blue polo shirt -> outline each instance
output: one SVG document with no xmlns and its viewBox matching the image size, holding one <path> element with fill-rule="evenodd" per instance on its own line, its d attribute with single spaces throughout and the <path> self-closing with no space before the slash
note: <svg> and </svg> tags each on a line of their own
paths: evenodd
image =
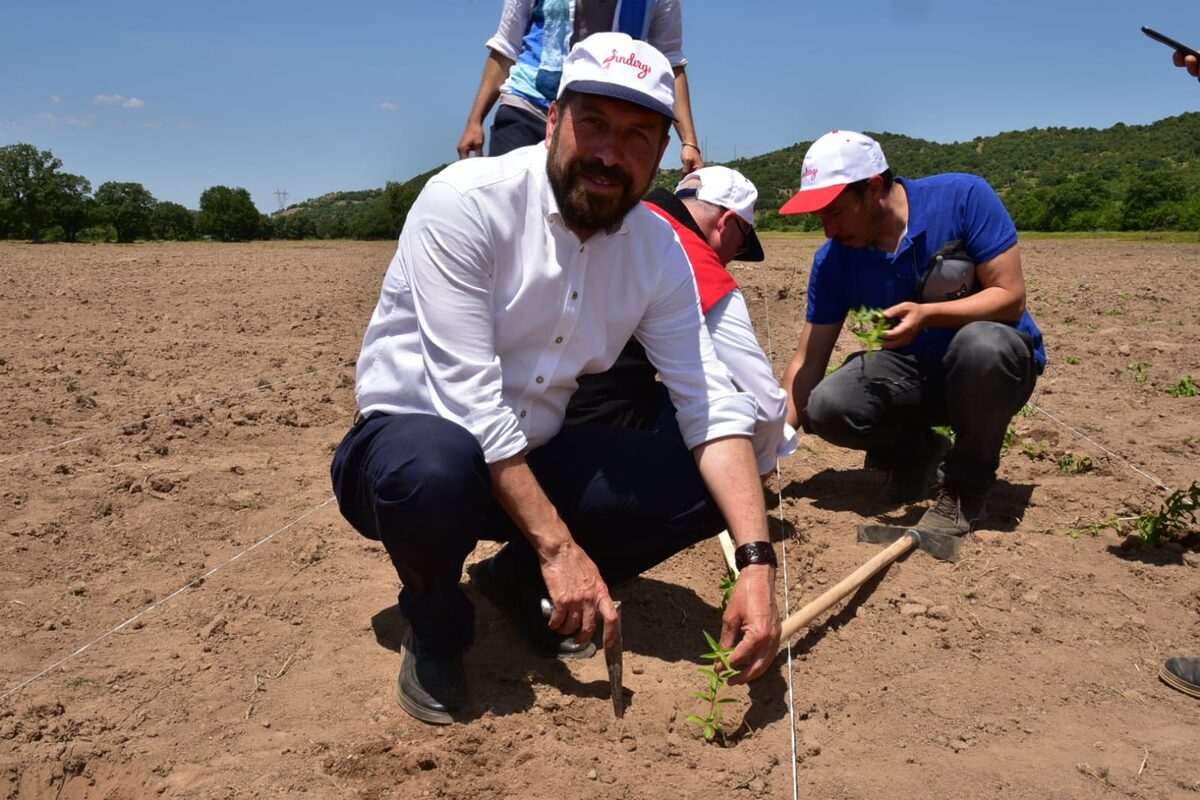
<svg viewBox="0 0 1200 800">
<path fill-rule="evenodd" d="M 999 197 L 985 180 L 970 174 L 947 173 L 914 180 L 897 178 L 907 192 L 909 214 L 908 229 L 896 253 L 887 253 L 871 247 L 851 248 L 829 239 L 815 256 L 809 283 L 806 319 L 813 324 L 837 324 L 843 322 L 849 310 L 861 307 L 883 309 L 904 301 L 918 301 L 917 287 L 924 270 L 935 253 L 946 243 L 961 239 L 970 258 L 977 264 L 993 259 L 1018 243 L 1017 230 Z M 912 343 L 895 351 L 925 359 L 941 359 L 957 329 L 929 328 L 921 332 Z M 1027 309 L 1014 327 L 1032 338 L 1039 374 L 1044 368 L 1047 360 L 1041 332 Z"/>
</svg>

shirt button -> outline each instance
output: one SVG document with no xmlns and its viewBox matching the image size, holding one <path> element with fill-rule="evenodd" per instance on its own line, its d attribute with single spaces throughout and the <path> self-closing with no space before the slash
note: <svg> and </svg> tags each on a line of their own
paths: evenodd
<svg viewBox="0 0 1200 800">
<path fill-rule="evenodd" d="M 542 376 L 537 376 L 536 379 L 536 384 L 540 384 L 544 383 L 544 377 Z"/>
<path fill-rule="evenodd" d="M 556 337 L 555 342 L 557 344 L 561 344 L 563 341 L 563 337 L 559 336 L 560 337 Z"/>
<path fill-rule="evenodd" d="M 528 413 L 524 410 L 520 411 L 519 416 L 521 418 L 525 418 L 527 414 Z"/>
<path fill-rule="evenodd" d="M 571 294 L 571 299 L 574 300 L 578 298 L 578 292 L 574 290 Z"/>
</svg>

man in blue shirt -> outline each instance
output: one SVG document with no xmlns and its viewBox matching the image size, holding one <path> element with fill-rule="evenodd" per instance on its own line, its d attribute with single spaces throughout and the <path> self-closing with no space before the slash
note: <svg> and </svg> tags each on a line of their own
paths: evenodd
<svg viewBox="0 0 1200 800">
<path fill-rule="evenodd" d="M 889 470 L 881 497 L 895 503 L 923 500 L 937 476 L 935 502 L 917 527 L 963 535 L 984 515 L 983 500 L 994 480 L 1007 423 L 1028 399 L 1046 360 L 1041 334 L 1025 307 L 1025 289 L 1016 229 L 998 196 L 983 179 L 967 174 L 941 174 L 918 180 L 894 179 L 878 142 L 854 131 L 834 131 L 816 140 L 805 155 L 800 191 L 779 212 L 819 214 L 828 240 L 814 258 L 801 341 L 782 381 L 789 394 L 789 422 L 837 445 L 867 451 L 869 464 Z M 889 325 L 879 352 L 857 352 L 832 374 L 824 374 L 847 313 L 860 308 L 881 310 Z M 932 430 L 935 425 L 951 425 L 954 443 Z"/>
</svg>

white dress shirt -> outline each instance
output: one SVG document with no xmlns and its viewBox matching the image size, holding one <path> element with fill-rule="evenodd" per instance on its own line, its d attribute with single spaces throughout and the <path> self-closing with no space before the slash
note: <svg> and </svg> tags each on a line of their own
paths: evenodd
<svg viewBox="0 0 1200 800">
<path fill-rule="evenodd" d="M 499 157 L 457 161 L 430 180 L 411 208 L 364 339 L 358 363 L 356 395 L 361 412 L 431 413 L 455 422 L 474 434 L 490 464 L 543 444 L 558 432 L 578 375 L 609 369 L 631 334 L 642 343 L 671 395 L 685 443 L 690 448 L 723 436 L 753 436 L 757 404 L 751 395 L 738 392 L 718 359 L 702 317 L 691 268 L 670 226 L 642 204 L 635 207 L 614 230 L 594 234 L 584 243 L 564 225 L 546 173 L 547 147 L 543 142 Z"/>
<path fill-rule="evenodd" d="M 766 474 L 775 468 L 777 460 L 793 453 L 799 444 L 796 431 L 786 423 L 787 395 L 775 377 L 773 370 L 757 339 L 742 291 L 735 289 L 716 302 L 705 315 L 705 322 L 719 359 L 727 368 L 735 387 L 754 396 L 758 405 L 753 444 L 760 474 Z"/>
</svg>

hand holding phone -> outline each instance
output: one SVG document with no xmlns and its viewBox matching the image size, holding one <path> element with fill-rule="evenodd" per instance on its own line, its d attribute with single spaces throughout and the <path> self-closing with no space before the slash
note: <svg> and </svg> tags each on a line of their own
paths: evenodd
<svg viewBox="0 0 1200 800">
<path fill-rule="evenodd" d="M 1160 33 L 1153 29 L 1143 25 L 1141 29 L 1144 34 L 1149 37 L 1164 44 L 1185 55 L 1190 55 L 1200 60 L 1200 53 L 1194 49 Z"/>
</svg>

